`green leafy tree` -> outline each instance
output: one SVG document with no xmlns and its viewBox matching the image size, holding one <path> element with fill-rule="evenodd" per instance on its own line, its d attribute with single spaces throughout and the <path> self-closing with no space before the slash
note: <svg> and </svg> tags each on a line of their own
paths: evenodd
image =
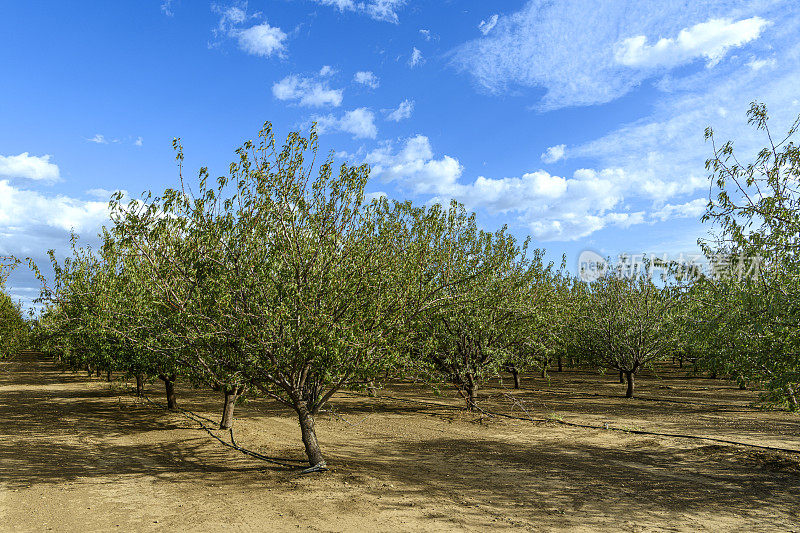
<svg viewBox="0 0 800 533">
<path fill-rule="evenodd" d="M 766 145 L 751 162 L 741 163 L 735 154 L 732 140 L 717 147 L 712 128 L 707 128 L 706 137 L 713 142 L 714 156 L 705 163 L 711 174 L 713 193 L 703 220 L 712 222 L 719 231 L 716 239 L 701 243 L 708 257 L 716 265 L 715 272 L 699 280 L 715 334 L 714 360 L 739 378 L 765 383 L 772 401 L 797 409 L 800 389 L 800 263 L 800 193 L 798 189 L 800 174 L 800 149 L 792 140 L 800 123 L 800 118 L 793 123 L 784 137 L 776 138 L 770 130 L 767 109 L 763 104 L 753 102 L 748 112 L 748 122 L 764 135 Z"/>
<path fill-rule="evenodd" d="M 8 275 L 19 263 L 15 258 L 7 257 L 0 257 L 0 359 L 6 358 L 14 354 L 21 349 L 25 348 L 29 339 L 30 329 L 28 324 L 23 317 L 20 304 L 12 299 L 10 295 L 6 293 L 5 284 Z"/>
<path fill-rule="evenodd" d="M 194 195 L 181 178 L 181 187 L 122 206 L 116 198 L 113 237 L 121 251 L 142 261 L 154 308 L 163 320 L 147 327 L 158 327 L 159 335 L 174 343 L 184 366 L 203 371 L 205 380 L 227 386 L 237 383 L 251 387 L 295 410 L 310 465 L 321 468 L 326 464 L 316 437 L 314 417 L 338 389 L 365 384 L 400 364 L 401 336 L 410 316 L 437 302 L 436 292 L 421 280 L 429 263 L 436 234 L 428 228 L 434 219 L 427 210 L 381 200 L 364 203 L 364 188 L 369 175 L 368 167 L 340 166 L 336 174 L 331 157 L 315 166 L 318 141 L 314 128 L 307 139 L 293 132 L 281 148 L 276 146 L 270 123 L 265 125 L 257 142 L 248 141 L 237 152 L 239 160 L 231 164 L 229 176 L 218 178 L 215 186 L 209 186 L 207 171 L 203 168 Z M 179 163 L 184 156 L 176 139 Z"/>
<path fill-rule="evenodd" d="M 626 398 L 632 398 L 634 394 L 634 378 L 639 371 L 668 356 L 674 348 L 674 323 L 671 318 L 674 305 L 667 288 L 658 288 L 647 275 L 625 276 L 613 270 L 588 285 L 588 293 L 576 327 L 575 342 L 587 360 L 601 369 L 611 369 L 621 372 L 627 380 Z"/>
</svg>

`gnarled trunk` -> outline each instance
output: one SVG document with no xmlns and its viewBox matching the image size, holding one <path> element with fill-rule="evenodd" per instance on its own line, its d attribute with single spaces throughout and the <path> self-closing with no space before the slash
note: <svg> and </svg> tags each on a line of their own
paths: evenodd
<svg viewBox="0 0 800 533">
<path fill-rule="evenodd" d="M 465 385 L 467 396 L 466 402 L 467 404 L 467 410 L 472 411 L 477 408 L 476 401 L 476 393 L 478 386 L 471 372 L 467 372 L 466 376 L 467 378 L 467 382 Z"/>
<path fill-rule="evenodd" d="M 558 368 L 558 372 L 562 372 L 563 370 L 563 360 L 562 355 L 558 355 L 557 360 Z"/>
<path fill-rule="evenodd" d="M 112 382 L 112 372 L 111 370 L 107 370 L 107 380 L 108 382 Z"/>
<path fill-rule="evenodd" d="M 625 373 L 627 380 L 627 388 L 625 398 L 632 398 L 634 394 L 634 378 L 635 374 L 630 371 L 626 371 Z"/>
<path fill-rule="evenodd" d="M 367 388 L 368 396 L 372 397 L 376 397 L 377 395 L 377 389 L 373 380 L 370 380 L 367 384 Z"/>
<path fill-rule="evenodd" d="M 800 406 L 798 405 L 798 401 L 796 396 L 796 392 L 790 384 L 787 388 L 787 393 L 790 411 L 797 411 Z"/>
<path fill-rule="evenodd" d="M 143 374 L 139 373 L 138 372 L 135 376 L 136 380 L 136 393 L 137 397 L 142 397 L 143 393 L 144 382 L 144 378 Z"/>
<path fill-rule="evenodd" d="M 520 382 L 519 373 L 515 366 L 512 365 L 509 369 L 513 377 L 514 383 L 514 389 L 519 389 L 520 387 Z"/>
<path fill-rule="evenodd" d="M 222 388 L 225 394 L 223 413 L 220 425 L 220 429 L 229 429 L 232 427 L 235 405 L 235 404 L 238 399 L 244 393 L 244 387 L 240 385 L 238 386 Z"/>
<path fill-rule="evenodd" d="M 175 392 L 175 375 L 160 375 L 159 377 L 165 384 L 165 388 L 167 400 L 167 405 L 168 409 L 173 410 L 177 409 L 177 402 Z"/>
<path fill-rule="evenodd" d="M 625 383 L 624 373 L 621 369 L 619 372 L 619 382 L 620 384 Z"/>
<path fill-rule="evenodd" d="M 301 434 L 310 466 L 314 467 L 316 466 L 325 467 L 326 462 L 322 454 L 316 437 L 314 417 L 308 409 L 304 402 L 301 400 L 294 403 L 294 407 L 298 415 L 301 430 Z"/>
</svg>

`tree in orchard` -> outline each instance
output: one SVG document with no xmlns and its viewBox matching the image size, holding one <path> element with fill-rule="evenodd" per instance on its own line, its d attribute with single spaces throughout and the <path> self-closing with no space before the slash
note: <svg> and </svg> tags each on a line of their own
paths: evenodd
<svg viewBox="0 0 800 533">
<path fill-rule="evenodd" d="M 521 246 L 503 229 L 494 233 L 477 230 L 474 215 L 468 216 L 462 206 L 452 203 L 447 213 L 445 246 L 435 264 L 438 272 L 432 282 L 446 287 L 445 293 L 453 301 L 452 305 L 434 308 L 422 316 L 415 327 L 416 341 L 414 351 L 430 364 L 432 370 L 456 388 L 463 397 L 469 410 L 477 409 L 476 394 L 482 382 L 493 376 L 508 363 L 522 363 L 516 355 L 522 350 L 525 337 L 530 336 L 530 328 L 525 326 L 538 321 L 542 294 L 538 289 L 546 276 L 542 258 L 543 252 L 538 250 L 527 257 L 527 242 Z"/>
<path fill-rule="evenodd" d="M 627 382 L 626 398 L 634 397 L 634 378 L 640 370 L 667 356 L 674 347 L 674 324 L 670 317 L 673 307 L 673 300 L 669 295 L 666 288 L 658 288 L 647 275 L 625 276 L 612 270 L 589 284 L 587 298 L 576 327 L 576 341 L 584 357 L 600 368 L 616 370 L 623 373 Z"/>
<path fill-rule="evenodd" d="M 14 258 L 6 258 L 0 257 L 0 360 L 7 358 L 26 346 L 30 332 L 29 324 L 23 318 L 20 304 L 12 299 L 5 289 L 5 285 L 8 274 L 20 263 Z"/>
<path fill-rule="evenodd" d="M 218 178 L 214 187 L 207 184 L 208 172 L 203 168 L 194 195 L 181 178 L 181 189 L 169 189 L 160 197 L 148 197 L 123 207 L 118 198 L 114 208 L 115 236 L 121 247 L 145 261 L 154 305 L 178 318 L 160 326 L 186 348 L 181 358 L 218 380 L 240 375 L 241 382 L 293 409 L 298 417 L 303 442 L 311 467 L 324 468 L 326 464 L 316 437 L 315 416 L 337 390 L 366 383 L 400 364 L 400 351 L 396 347 L 409 317 L 443 301 L 421 278 L 435 248 L 436 231 L 429 231 L 434 218 L 427 210 L 381 200 L 364 203 L 364 188 L 369 175 L 368 167 L 340 166 L 336 174 L 331 157 L 315 166 L 318 140 L 314 127 L 308 138 L 292 132 L 283 146 L 277 148 L 270 123 L 265 124 L 257 142 L 247 141 L 237 152 L 239 160 L 231 164 L 229 176 Z M 176 139 L 179 162 L 184 156 Z"/>
<path fill-rule="evenodd" d="M 54 280 L 51 287 L 36 269 L 37 275 L 43 283 L 39 301 L 45 305 L 39 321 L 40 337 L 44 350 L 54 354 L 64 363 L 74 368 L 83 368 L 91 374 L 97 371 L 98 377 L 103 370 L 109 375 L 114 369 L 115 346 L 113 341 L 101 327 L 103 262 L 101 258 L 92 248 L 77 248 L 77 237 L 74 233 L 71 237 L 72 255 L 59 264 L 52 249 L 49 253 L 54 273 Z"/>
<path fill-rule="evenodd" d="M 718 230 L 716 239 L 700 243 L 711 260 L 723 258 L 722 276 L 709 276 L 703 279 L 709 309 L 725 308 L 726 312 L 718 315 L 719 329 L 726 335 L 735 335 L 735 343 L 719 352 L 718 356 L 738 374 L 765 383 L 772 401 L 797 410 L 800 391 L 800 274 L 800 148 L 793 141 L 800 119 L 795 120 L 784 137 L 776 138 L 770 128 L 766 105 L 753 102 L 748 112 L 748 122 L 763 134 L 766 144 L 751 162 L 741 163 L 735 154 L 732 140 L 717 146 L 712 128 L 706 129 L 706 138 L 713 143 L 714 155 L 705 163 L 711 178 L 713 190 L 703 221 L 711 221 Z"/>
</svg>

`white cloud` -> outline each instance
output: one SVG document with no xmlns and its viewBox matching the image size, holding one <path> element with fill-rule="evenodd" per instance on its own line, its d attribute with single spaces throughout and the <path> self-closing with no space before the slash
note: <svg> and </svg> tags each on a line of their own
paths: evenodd
<svg viewBox="0 0 800 533">
<path fill-rule="evenodd" d="M 73 229 L 79 233 L 96 233 L 100 227 L 108 218 L 108 201 L 84 201 L 61 195 L 47 196 L 35 191 L 16 188 L 6 180 L 0 180 L 0 232 L 11 237 L 8 241 L 17 241 L 18 246 L 22 244 L 26 235 L 37 227 L 47 227 L 64 233 Z M 15 252 L 3 246 L 0 251 L 4 254 Z M 29 247 L 23 247 L 30 253 Z M 39 254 L 43 250 L 34 250 Z"/>
<path fill-rule="evenodd" d="M 319 72 L 319 76 L 322 77 L 326 77 L 334 75 L 337 71 L 332 67 L 328 65 L 324 65 L 320 70 Z"/>
<path fill-rule="evenodd" d="M 117 192 L 122 192 L 123 197 L 128 197 L 128 191 L 124 190 L 111 190 L 103 188 L 94 188 L 86 191 L 86 194 L 91 197 L 100 200 L 108 202 L 113 194 Z"/>
<path fill-rule="evenodd" d="M 455 159 L 449 156 L 445 156 L 439 159 L 434 159 L 429 139 L 421 134 L 406 140 L 400 152 L 394 153 L 392 143 L 385 143 L 379 148 L 366 155 L 365 160 L 372 167 L 372 174 L 387 182 L 397 182 L 404 188 L 408 189 L 415 194 L 449 195 L 454 193 L 458 187 L 457 182 L 463 171 L 462 165 Z"/>
<path fill-rule="evenodd" d="M 480 89 L 493 93 L 518 92 L 522 89 L 543 89 L 543 97 L 536 91 L 536 107 L 545 110 L 606 103 L 623 96 L 649 78 L 660 75 L 671 65 L 683 64 L 695 57 L 716 58 L 741 42 L 755 48 L 761 47 L 761 40 L 753 40 L 753 35 L 761 33 L 761 21 L 788 19 L 787 12 L 795 8 L 789 0 L 762 1 L 730 0 L 723 2 L 686 2 L 679 0 L 642 0 L 634 2 L 597 2 L 592 5 L 592 16 L 586 16 L 586 2 L 582 0 L 530 0 L 518 12 L 505 15 L 489 34 L 464 44 L 453 51 L 451 64 L 473 78 Z M 622 50 L 630 50 L 629 65 L 618 62 L 619 45 L 633 36 L 648 36 L 643 43 L 631 42 Z M 729 34 L 730 27 L 702 26 L 712 21 L 727 18 L 733 20 L 732 27 L 742 35 Z M 662 54 L 658 39 L 664 36 L 671 45 L 663 46 L 675 55 Z M 694 40 L 679 37 L 684 31 Z M 776 23 L 770 36 L 780 28 Z M 647 39 L 653 40 L 656 44 L 647 44 Z M 703 28 L 709 37 L 704 39 Z"/>
<path fill-rule="evenodd" d="M 625 66 L 650 68 L 665 67 L 670 68 L 688 63 L 700 57 L 706 58 L 710 67 L 717 64 L 731 48 L 739 47 L 758 38 L 769 22 L 758 16 L 734 22 L 732 19 L 712 19 L 681 30 L 676 38 L 662 38 L 650 46 L 646 35 L 639 35 L 625 39 L 618 44 L 615 53 L 616 60 Z"/>
<path fill-rule="evenodd" d="M 38 181 L 47 181 L 51 182 L 58 181 L 60 177 L 59 167 L 55 164 L 50 162 L 51 155 L 35 156 L 31 156 L 27 151 L 17 155 L 4 156 L 0 155 L 0 178 L 21 178 Z"/>
<path fill-rule="evenodd" d="M 775 58 L 768 59 L 753 59 L 749 62 L 747 64 L 751 69 L 756 71 L 766 67 L 769 68 L 773 68 L 777 66 L 777 62 Z"/>
<path fill-rule="evenodd" d="M 464 170 L 458 159 L 449 156 L 435 157 L 429 139 L 421 134 L 406 140 L 396 151 L 393 143 L 387 142 L 364 157 L 365 162 L 371 165 L 373 175 L 385 182 L 395 183 L 401 191 L 430 201 L 445 202 L 452 198 L 464 203 L 468 208 L 493 215 L 516 215 L 517 223 L 527 228 L 537 239 L 566 241 L 580 239 L 609 226 L 625 228 L 638 224 L 651 223 L 679 218 L 695 217 L 702 213 L 705 204 L 702 198 L 681 204 L 663 203 L 664 195 L 678 196 L 696 188 L 694 184 L 665 191 L 663 182 L 650 182 L 619 168 L 609 168 L 601 170 L 577 169 L 571 177 L 561 177 L 541 170 L 525 173 L 519 177 L 491 178 L 479 176 L 467 184 L 461 181 Z"/>
<path fill-rule="evenodd" d="M 246 11 L 246 3 L 244 8 L 237 6 L 222 7 L 213 3 L 211 8 L 213 12 L 219 14 L 220 18 L 217 27 L 212 31 L 217 40 L 227 37 L 237 39 L 239 48 L 247 53 L 263 57 L 269 57 L 274 55 L 283 56 L 286 49 L 287 34 L 278 27 L 272 26 L 266 22 L 243 28 L 242 25 L 250 19 L 260 18 L 260 12 L 249 16 Z M 215 47 L 219 45 L 219 41 L 209 44 L 209 47 Z"/>
<path fill-rule="evenodd" d="M 336 117 L 332 115 L 320 116 L 311 117 L 313 121 L 317 122 L 318 130 L 321 133 L 338 131 L 352 134 L 354 138 L 376 138 L 377 134 L 377 128 L 375 124 L 375 117 L 373 112 L 366 108 L 360 108 L 346 112 L 342 117 Z"/>
<path fill-rule="evenodd" d="M 413 112 L 416 103 L 412 100 L 407 99 L 399 104 L 398 108 L 390 111 L 387 117 L 387 120 L 398 122 L 406 119 L 410 118 Z"/>
<path fill-rule="evenodd" d="M 478 27 L 479 31 L 485 36 L 496 26 L 499 18 L 499 14 L 493 14 L 489 19 L 481 21 Z"/>
<path fill-rule="evenodd" d="M 247 53 L 264 57 L 268 57 L 274 54 L 280 54 L 285 50 L 285 46 L 284 42 L 288 36 L 279 28 L 271 26 L 267 23 L 263 23 L 246 29 L 237 31 L 238 40 L 240 48 Z"/>
<path fill-rule="evenodd" d="M 134 142 L 134 145 L 139 147 L 143 146 L 143 139 L 140 135 Z"/>
<path fill-rule="evenodd" d="M 81 238 L 81 245 L 98 244 L 97 234 L 102 226 L 108 222 L 108 196 L 98 201 L 74 198 L 62 195 L 46 195 L 36 191 L 18 188 L 6 180 L 0 179 L 0 256 L 9 255 L 32 258 L 45 275 L 52 275 L 46 251 L 52 249 L 61 257 L 68 253 L 69 243 L 69 232 L 73 229 Z M 38 296 L 40 285 L 27 269 L 18 269 L 9 284 L 9 291 L 17 298 L 21 299 L 26 307 L 32 307 L 34 298 Z"/>
<path fill-rule="evenodd" d="M 661 221 L 665 221 L 669 219 L 680 218 L 699 218 L 705 212 L 708 201 L 707 198 L 701 197 L 685 203 L 676 205 L 672 204 L 665 204 L 663 207 L 652 214 L 653 218 Z"/>
<path fill-rule="evenodd" d="M 426 41 L 431 41 L 432 37 L 430 30 L 426 29 L 420 29 L 419 32 Z"/>
<path fill-rule="evenodd" d="M 330 89 L 325 82 L 296 75 L 289 75 L 273 85 L 272 90 L 274 97 L 282 101 L 297 100 L 300 106 L 315 107 L 331 106 L 336 107 L 342 104 L 343 96 L 343 91 L 340 89 Z"/>
<path fill-rule="evenodd" d="M 95 134 L 95 136 L 91 138 L 87 138 L 86 140 L 97 144 L 108 144 L 109 141 L 106 139 L 104 135 L 100 134 Z"/>
<path fill-rule="evenodd" d="M 567 145 L 563 144 L 548 147 L 546 151 L 541 154 L 541 160 L 546 163 L 550 164 L 562 160 L 565 156 L 566 146 Z"/>
<path fill-rule="evenodd" d="M 312 0 L 319 4 L 334 7 L 342 11 L 348 11 L 364 13 L 376 20 L 389 22 L 397 24 L 399 21 L 397 11 L 407 3 L 407 0 L 372 0 L 366 1 L 344 0 Z"/>
<path fill-rule="evenodd" d="M 408 65 L 413 68 L 425 62 L 421 51 L 415 47 L 414 47 L 408 62 Z"/>
<path fill-rule="evenodd" d="M 369 87 L 375 89 L 379 87 L 380 83 L 378 78 L 373 72 L 369 71 L 360 71 L 355 74 L 354 79 L 355 82 Z"/>
</svg>

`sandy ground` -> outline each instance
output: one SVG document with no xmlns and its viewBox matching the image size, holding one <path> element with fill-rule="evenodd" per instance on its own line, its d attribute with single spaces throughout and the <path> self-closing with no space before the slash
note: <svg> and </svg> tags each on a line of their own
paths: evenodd
<svg viewBox="0 0 800 533">
<path fill-rule="evenodd" d="M 551 381 L 526 377 L 521 391 L 509 390 L 509 380 L 482 391 L 479 403 L 486 409 L 537 421 L 472 415 L 461 410 L 461 401 L 448 392 L 438 397 L 422 386 L 400 383 L 387 386 L 376 400 L 353 394 L 339 394 L 318 422 L 318 434 L 332 471 L 302 477 L 297 470 L 252 459 L 213 440 L 196 422 L 134 398 L 123 382 L 109 383 L 58 370 L 49 362 L 29 358 L 0 363 L 0 530 L 7 531 L 427 531 L 470 530 L 547 531 L 800 531 L 800 455 L 681 438 L 638 435 L 613 428 L 709 436 L 800 450 L 800 416 L 753 409 L 754 392 L 740 391 L 725 381 L 686 377 L 686 372 L 668 368 L 640 378 L 637 399 L 625 400 L 615 377 L 575 371 L 551 374 Z M 296 420 L 285 409 L 268 400 L 253 400 L 238 407 L 234 433 L 238 444 L 283 461 L 304 458 Z M 222 400 L 214 394 L 179 386 L 180 406 L 217 420 Z M 557 420 L 597 425 L 608 430 L 567 427 Z M 155 382 L 147 391 L 159 403 L 161 390 Z M 219 436 L 229 441 L 230 433 L 218 431 Z"/>
</svg>

